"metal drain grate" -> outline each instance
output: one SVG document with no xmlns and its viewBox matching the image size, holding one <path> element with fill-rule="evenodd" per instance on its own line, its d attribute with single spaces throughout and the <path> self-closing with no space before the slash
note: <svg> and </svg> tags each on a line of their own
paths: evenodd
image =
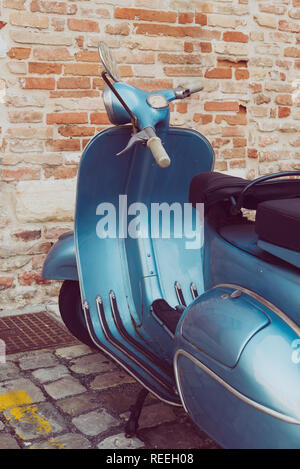
<svg viewBox="0 0 300 469">
<path fill-rule="evenodd" d="M 44 312 L 40 312 L 6 317 L 0 318 L 0 337 L 5 343 L 6 355 L 22 352 L 42 349 L 52 347 L 72 345 L 80 343 L 67 329 L 56 320 Z"/>
</svg>

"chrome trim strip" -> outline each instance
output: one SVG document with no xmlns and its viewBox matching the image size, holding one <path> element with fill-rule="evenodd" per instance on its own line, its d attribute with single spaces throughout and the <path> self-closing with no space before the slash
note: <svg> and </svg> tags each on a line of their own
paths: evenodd
<svg viewBox="0 0 300 469">
<path fill-rule="evenodd" d="M 236 290 L 239 290 L 247 294 L 255 299 L 259 301 L 266 306 L 288 325 L 300 338 L 300 327 L 282 311 L 276 306 L 258 294 L 244 287 L 234 284 L 218 284 L 211 288 L 225 287 L 226 288 L 232 288 Z"/>
<path fill-rule="evenodd" d="M 198 293 L 197 288 L 195 284 L 195 283 L 192 282 L 190 286 L 190 288 L 193 299 L 194 300 L 199 296 Z"/>
<path fill-rule="evenodd" d="M 261 404 L 249 398 L 235 389 L 211 370 L 205 365 L 190 354 L 182 349 L 178 349 L 175 354 L 174 359 L 174 365 L 175 375 L 178 391 L 179 389 L 179 395 L 185 410 L 188 414 L 188 411 L 184 400 L 179 377 L 178 366 L 178 358 L 180 354 L 191 360 L 194 364 L 200 368 L 207 374 L 235 396 L 236 397 L 248 405 L 262 412 L 286 423 L 300 425 L 300 421 L 294 418 L 280 412 L 276 411 Z"/>
<path fill-rule="evenodd" d="M 127 351 L 125 347 L 124 348 L 120 346 L 117 342 L 118 341 L 114 341 L 107 336 L 106 339 L 115 347 L 122 353 L 135 363 L 157 382 L 168 391 L 170 391 L 170 387 L 168 388 L 164 382 L 157 377 L 137 359 L 134 354 Z M 103 331 L 106 336 L 106 331 L 105 333 L 106 328 L 102 321 L 101 314 L 99 308 L 102 303 L 102 299 L 99 295 L 96 299 L 97 311 L 99 320 Z M 110 300 L 112 301 L 112 296 L 110 296 Z M 113 306 L 111 302 L 111 306 L 113 309 Z"/>
<path fill-rule="evenodd" d="M 88 301 L 84 301 L 82 304 L 86 323 L 88 330 L 90 336 L 96 347 L 102 351 L 108 356 L 111 358 L 123 368 L 130 375 L 140 384 L 161 401 L 173 406 L 180 407 L 181 407 L 180 404 L 175 403 L 171 401 L 169 401 L 163 398 L 150 388 L 130 370 L 121 362 L 113 355 L 106 350 L 105 348 L 100 346 L 94 339 L 89 326 L 89 322 L 87 318 L 87 313 L 85 308 L 89 309 Z"/>
<path fill-rule="evenodd" d="M 174 287 L 175 287 L 176 294 L 180 305 L 185 306 L 186 308 L 186 303 L 184 298 L 181 286 L 178 281 L 175 281 Z"/>
</svg>

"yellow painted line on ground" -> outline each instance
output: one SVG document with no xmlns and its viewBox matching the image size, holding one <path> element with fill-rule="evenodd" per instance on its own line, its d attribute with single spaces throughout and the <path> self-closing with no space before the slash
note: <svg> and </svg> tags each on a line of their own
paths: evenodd
<svg viewBox="0 0 300 469">
<path fill-rule="evenodd" d="M 16 390 L 0 395 L 0 412 L 9 411 L 5 416 L 8 421 L 13 420 L 21 422 L 30 422 L 32 425 L 32 431 L 35 435 L 35 437 L 45 436 L 49 435 L 52 429 L 51 425 L 47 419 L 38 414 L 39 410 L 37 404 L 32 404 L 32 400 L 26 392 L 22 390 Z M 64 449 L 64 446 L 60 443 L 58 439 L 52 439 L 50 438 L 45 441 L 55 448 Z M 20 433 L 17 429 L 16 432 L 21 439 L 26 440 L 26 437 Z"/>
<path fill-rule="evenodd" d="M 36 435 L 37 437 L 47 435 L 51 432 L 52 428 L 50 423 L 45 418 L 38 415 L 38 409 L 37 405 L 27 405 L 19 407 L 12 408 L 8 411 L 10 412 L 10 416 L 8 416 L 8 420 L 14 419 L 21 422 L 30 422 L 33 426 L 32 430 Z M 18 432 L 18 436 L 24 440 L 27 439 L 22 434 Z"/>
<path fill-rule="evenodd" d="M 7 393 L 0 395 L 0 412 L 2 412 L 9 409 L 13 407 L 19 406 L 27 404 L 30 404 L 32 401 L 30 397 L 25 391 L 19 390 L 14 390 L 16 391 L 11 391 Z"/>
<path fill-rule="evenodd" d="M 65 446 L 56 439 L 48 439 L 47 442 L 53 449 L 65 449 Z M 30 449 L 35 449 L 34 445 L 33 445 L 28 448 Z"/>
</svg>

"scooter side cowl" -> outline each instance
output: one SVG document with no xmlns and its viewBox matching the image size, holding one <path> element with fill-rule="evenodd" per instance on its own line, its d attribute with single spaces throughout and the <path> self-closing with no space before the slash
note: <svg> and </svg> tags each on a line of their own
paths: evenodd
<svg viewBox="0 0 300 469">
<path fill-rule="evenodd" d="M 49 252 L 44 263 L 43 268 L 42 276 L 46 279 L 57 280 L 73 280 L 78 281 L 78 276 L 75 251 L 74 234 L 72 230 L 68 232 L 64 233 L 54 245 Z"/>
<path fill-rule="evenodd" d="M 300 378 L 300 371 L 297 347 L 299 347 L 299 328 L 274 306 L 243 288 L 237 292 L 234 288 L 221 286 L 208 291 L 194 301 L 186 310 L 177 328 L 174 364 L 178 388 L 183 404 L 195 423 L 225 448 L 299 448 L 300 434 L 300 400 L 299 396 Z M 193 322 L 194 328 L 189 327 Z"/>
</svg>

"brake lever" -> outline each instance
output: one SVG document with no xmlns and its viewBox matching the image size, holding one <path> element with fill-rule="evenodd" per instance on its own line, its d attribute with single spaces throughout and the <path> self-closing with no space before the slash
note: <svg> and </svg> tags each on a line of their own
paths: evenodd
<svg viewBox="0 0 300 469">
<path fill-rule="evenodd" d="M 149 139 L 156 136 L 156 135 L 152 127 L 146 127 L 141 131 L 133 135 L 130 139 L 127 145 L 121 152 L 117 153 L 117 157 L 122 155 L 128 151 L 135 145 L 138 143 L 142 143 L 142 144 L 146 145 Z"/>
</svg>

